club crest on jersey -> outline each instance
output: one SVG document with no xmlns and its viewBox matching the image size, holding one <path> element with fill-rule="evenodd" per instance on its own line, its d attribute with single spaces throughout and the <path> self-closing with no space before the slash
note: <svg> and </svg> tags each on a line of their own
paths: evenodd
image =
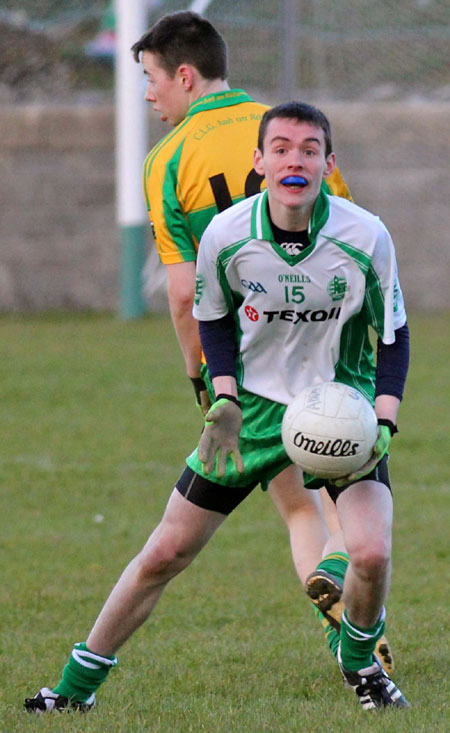
<svg viewBox="0 0 450 733">
<path fill-rule="evenodd" d="M 259 320 L 259 314 L 257 310 L 248 304 L 244 309 L 245 314 L 246 314 L 250 321 L 255 322 Z"/>
<path fill-rule="evenodd" d="M 335 276 L 328 284 L 327 291 L 333 301 L 339 301 L 343 299 L 347 290 L 347 282 L 345 277 L 341 277 Z"/>
<path fill-rule="evenodd" d="M 267 292 L 263 285 L 259 282 L 255 283 L 251 280 L 241 279 L 241 283 L 244 288 L 248 288 L 250 291 L 260 293 L 267 293 Z"/>
<path fill-rule="evenodd" d="M 199 304 L 204 292 L 205 282 L 204 276 L 200 274 L 197 274 L 196 279 L 195 294 L 194 299 L 195 305 Z"/>
</svg>

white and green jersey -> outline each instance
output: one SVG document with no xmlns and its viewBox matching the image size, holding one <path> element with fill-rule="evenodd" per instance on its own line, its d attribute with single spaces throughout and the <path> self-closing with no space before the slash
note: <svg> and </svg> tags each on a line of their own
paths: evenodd
<svg viewBox="0 0 450 733">
<path fill-rule="evenodd" d="M 320 193 L 309 226 L 310 244 L 300 254 L 290 255 L 274 241 L 268 212 L 267 191 L 234 206 L 213 218 L 202 238 L 198 255 L 194 315 L 198 320 L 211 321 L 233 313 L 236 325 L 238 351 L 237 366 L 238 383 L 247 391 L 286 405 L 304 388 L 318 382 L 335 380 L 355 386 L 373 403 L 375 384 L 375 366 L 367 326 L 372 327 L 386 345 L 395 341 L 394 331 L 407 321 L 398 277 L 394 247 L 389 233 L 379 218 L 345 199 Z"/>
</svg>

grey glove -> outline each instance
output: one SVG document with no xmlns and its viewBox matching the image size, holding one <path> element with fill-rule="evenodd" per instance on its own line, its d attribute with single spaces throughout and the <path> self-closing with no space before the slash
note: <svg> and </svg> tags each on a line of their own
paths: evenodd
<svg viewBox="0 0 450 733">
<path fill-rule="evenodd" d="M 243 460 L 238 447 L 240 432 L 242 424 L 242 413 L 239 401 L 232 396 L 219 394 L 206 416 L 205 427 L 198 446 L 198 458 L 204 465 L 204 471 L 208 474 L 213 470 L 216 457 L 218 461 L 217 476 L 223 476 L 225 472 L 227 457 L 231 455 L 239 472 L 244 472 Z"/>
</svg>

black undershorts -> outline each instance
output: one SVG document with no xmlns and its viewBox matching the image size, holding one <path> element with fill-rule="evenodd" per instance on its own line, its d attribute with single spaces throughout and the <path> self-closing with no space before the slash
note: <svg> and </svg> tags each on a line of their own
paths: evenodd
<svg viewBox="0 0 450 733">
<path fill-rule="evenodd" d="M 243 487 L 233 487 L 221 485 L 211 481 L 194 472 L 191 468 L 187 466 L 176 483 L 175 487 L 179 492 L 183 496 L 192 503 L 207 510 L 219 512 L 226 515 L 230 514 L 251 492 L 257 486 L 257 482 Z"/>
<path fill-rule="evenodd" d="M 386 485 L 392 495 L 392 491 L 389 477 L 388 464 L 389 457 L 387 453 L 379 462 L 371 472 L 364 477 L 364 480 L 371 480 L 380 482 Z M 335 503 L 340 494 L 357 481 L 350 482 L 342 487 L 337 487 L 329 481 L 321 480 L 323 485 L 326 489 L 330 497 L 333 501 Z"/>
<path fill-rule="evenodd" d="M 179 493 L 192 503 L 207 510 L 218 512 L 225 515 L 229 515 L 253 490 L 257 485 L 257 481 L 244 487 L 231 487 L 218 484 L 197 474 L 190 468 L 186 467 L 175 486 Z M 392 493 L 389 477 L 388 466 L 388 455 L 385 455 L 372 472 L 365 476 L 363 480 L 374 480 L 385 484 Z M 305 488 L 318 489 L 324 485 L 331 499 L 335 502 L 340 494 L 355 481 L 339 488 L 324 479 L 318 479 Z"/>
</svg>

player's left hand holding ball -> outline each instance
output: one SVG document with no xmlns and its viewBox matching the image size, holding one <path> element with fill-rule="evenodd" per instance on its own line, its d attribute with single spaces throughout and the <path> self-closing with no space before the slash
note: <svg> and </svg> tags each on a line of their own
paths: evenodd
<svg viewBox="0 0 450 733">
<path fill-rule="evenodd" d="M 333 484 L 339 487 L 343 486 L 348 483 L 357 481 L 363 478 L 371 472 L 382 458 L 388 453 L 391 441 L 394 434 L 398 431 L 395 425 L 389 420 L 378 419 L 378 436 L 371 455 L 367 462 L 361 468 L 346 476 L 333 481 Z"/>
<path fill-rule="evenodd" d="M 226 469 L 226 462 L 228 455 L 232 456 L 238 471 L 242 473 L 244 469 L 243 460 L 238 447 L 240 432 L 242 424 L 242 412 L 239 401 L 232 396 L 219 394 L 206 416 L 205 427 L 198 446 L 198 458 L 203 463 L 205 473 L 210 473 L 213 469 L 216 456 L 218 456 L 217 476 L 223 476 Z"/>
</svg>

